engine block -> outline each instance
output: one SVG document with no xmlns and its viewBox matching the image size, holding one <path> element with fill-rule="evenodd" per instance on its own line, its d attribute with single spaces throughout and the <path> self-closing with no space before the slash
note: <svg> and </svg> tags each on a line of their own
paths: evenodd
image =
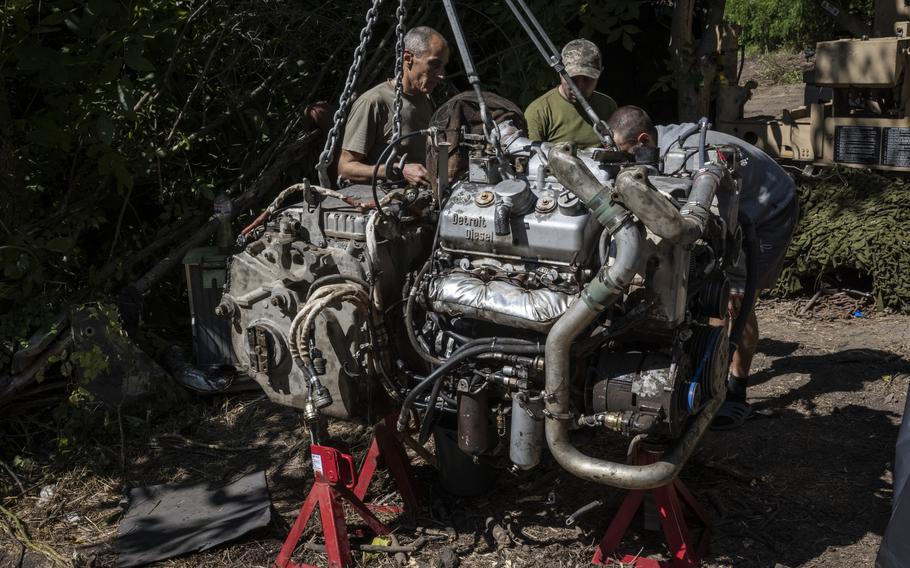
<svg viewBox="0 0 910 568">
<path fill-rule="evenodd" d="M 506 141 L 508 163 L 497 164 L 484 145 L 474 145 L 467 178 L 439 184 L 439 193 L 403 187 L 387 189 L 378 212 L 372 187 L 354 186 L 305 196 L 302 203 L 275 211 L 232 259 L 219 313 L 230 319 L 236 357 L 275 402 L 303 409 L 309 421 L 325 416 L 351 420 L 373 417 L 390 408 L 400 408 L 399 426 L 404 428 L 415 410 L 422 435 L 443 428 L 458 434 L 436 435 L 444 460 L 460 454 L 470 464 L 509 449 L 509 459 L 520 469 L 538 464 L 545 426 L 565 434 L 568 423 L 631 435 L 645 434 L 663 440 L 681 439 L 723 387 L 728 357 L 726 328 L 710 326 L 710 318 L 724 318 L 729 290 L 724 270 L 736 260 L 740 246 L 735 155 L 714 147 L 710 165 L 693 170 L 673 154 L 668 174 L 656 163 L 636 163 L 626 154 L 548 146 L 512 136 Z M 567 321 L 573 322 L 571 341 L 566 338 Z"/>
</svg>

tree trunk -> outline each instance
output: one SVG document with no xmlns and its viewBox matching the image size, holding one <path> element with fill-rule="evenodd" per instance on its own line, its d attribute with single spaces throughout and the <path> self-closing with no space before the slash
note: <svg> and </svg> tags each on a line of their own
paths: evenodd
<svg viewBox="0 0 910 568">
<path fill-rule="evenodd" d="M 678 104 L 678 116 L 680 122 L 693 122 L 709 114 L 713 90 L 717 75 L 717 66 L 715 55 L 725 7 L 725 0 L 706 0 L 707 24 L 701 32 L 697 46 L 693 30 L 693 14 L 696 0 L 676 0 L 671 30 L 671 43 L 670 48 L 674 72 L 677 78 Z"/>
<path fill-rule="evenodd" d="M 673 71 L 677 79 L 678 107 L 677 113 L 679 122 L 686 122 L 697 119 L 695 109 L 698 98 L 697 85 L 694 80 L 693 63 L 693 34 L 692 25 L 695 0 L 676 0 L 671 27 L 671 38 L 670 49 Z"/>
</svg>

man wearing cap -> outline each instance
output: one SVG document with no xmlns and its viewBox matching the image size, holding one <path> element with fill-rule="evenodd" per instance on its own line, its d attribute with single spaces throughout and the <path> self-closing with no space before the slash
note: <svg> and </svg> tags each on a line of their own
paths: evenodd
<svg viewBox="0 0 910 568">
<path fill-rule="evenodd" d="M 560 84 L 532 102 L 525 111 L 529 137 L 533 140 L 548 141 L 554 143 L 572 141 L 583 147 L 598 146 L 601 142 L 584 110 L 577 102 L 574 94 L 563 77 Z M 586 39 L 575 39 L 566 44 L 561 54 L 566 70 L 575 84 L 600 118 L 606 121 L 617 107 L 615 101 L 610 97 L 595 90 L 602 68 L 601 54 L 596 45 Z"/>
</svg>

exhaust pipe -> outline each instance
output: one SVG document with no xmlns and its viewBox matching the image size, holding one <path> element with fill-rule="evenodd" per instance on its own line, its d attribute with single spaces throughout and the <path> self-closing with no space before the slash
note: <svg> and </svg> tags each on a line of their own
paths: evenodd
<svg viewBox="0 0 910 568">
<path fill-rule="evenodd" d="M 678 245 L 687 245 L 702 237 L 710 214 L 710 208 L 724 175 L 719 165 L 710 164 L 696 173 L 686 204 L 680 209 L 668 198 L 649 183 L 647 169 L 643 167 L 626 168 L 617 176 L 614 189 L 617 200 L 637 216 L 651 232 Z"/>
<path fill-rule="evenodd" d="M 572 445 L 568 431 L 573 417 L 571 413 L 571 378 L 570 367 L 572 343 L 599 315 L 619 299 L 637 272 L 645 239 L 642 226 L 630 218 L 625 208 L 613 202 L 610 190 L 600 184 L 574 154 L 570 145 L 559 145 L 550 152 L 550 167 L 556 177 L 585 203 L 613 236 L 616 246 L 616 257 L 612 266 L 603 266 L 597 277 L 585 287 L 581 295 L 551 328 L 545 346 L 546 375 L 545 384 L 545 400 L 546 410 L 545 437 L 552 455 L 566 471 L 585 480 L 621 488 L 645 490 L 667 485 L 676 477 L 707 429 L 724 400 L 722 396 L 712 398 L 683 434 L 657 462 L 645 466 L 625 464 L 586 455 Z M 699 205 L 716 191 L 718 183 L 708 178 L 701 182 L 696 178 L 699 188 L 693 187 L 691 194 L 697 198 Z M 680 224 L 686 236 L 701 226 L 697 212 L 681 213 L 673 208 L 676 215 L 694 220 L 684 219 Z M 647 208 L 642 201 L 643 211 L 647 215 Z M 660 198 L 664 197 L 651 188 Z"/>
</svg>

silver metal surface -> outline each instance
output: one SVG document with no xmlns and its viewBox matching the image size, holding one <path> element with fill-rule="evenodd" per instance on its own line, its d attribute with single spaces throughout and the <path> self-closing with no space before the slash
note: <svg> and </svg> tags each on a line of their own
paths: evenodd
<svg viewBox="0 0 910 568">
<path fill-rule="evenodd" d="M 337 238 L 346 238 L 358 240 L 366 240 L 366 232 L 367 216 L 363 214 L 345 211 L 330 211 L 323 210 L 324 226 L 324 232 L 326 236 Z"/>
<path fill-rule="evenodd" d="M 544 417 L 543 413 L 544 405 L 543 396 L 539 395 L 531 398 L 526 391 L 513 394 L 512 403 L 509 456 L 512 462 L 521 469 L 531 469 L 539 463 L 544 443 Z"/>
<path fill-rule="evenodd" d="M 494 234 L 496 207 L 478 207 L 474 197 L 491 186 L 463 182 L 455 185 L 440 218 L 440 249 L 454 253 L 476 254 L 503 259 L 532 261 L 565 266 L 573 263 L 580 264 L 588 260 L 595 249 L 599 230 L 588 214 L 566 215 L 557 208 L 547 213 L 532 212 L 511 217 L 511 234 L 501 236 Z M 555 190 L 538 191 L 534 189 L 529 191 L 533 194 L 535 201 L 543 197 L 554 199 L 558 196 Z"/>
<path fill-rule="evenodd" d="M 433 310 L 453 316 L 464 316 L 514 327 L 539 331 L 546 331 L 566 310 L 569 305 L 577 296 L 543 288 L 528 290 L 505 281 L 495 280 L 487 282 L 468 274 L 454 272 L 443 277 L 435 279 L 429 285 L 429 295 Z"/>
</svg>

